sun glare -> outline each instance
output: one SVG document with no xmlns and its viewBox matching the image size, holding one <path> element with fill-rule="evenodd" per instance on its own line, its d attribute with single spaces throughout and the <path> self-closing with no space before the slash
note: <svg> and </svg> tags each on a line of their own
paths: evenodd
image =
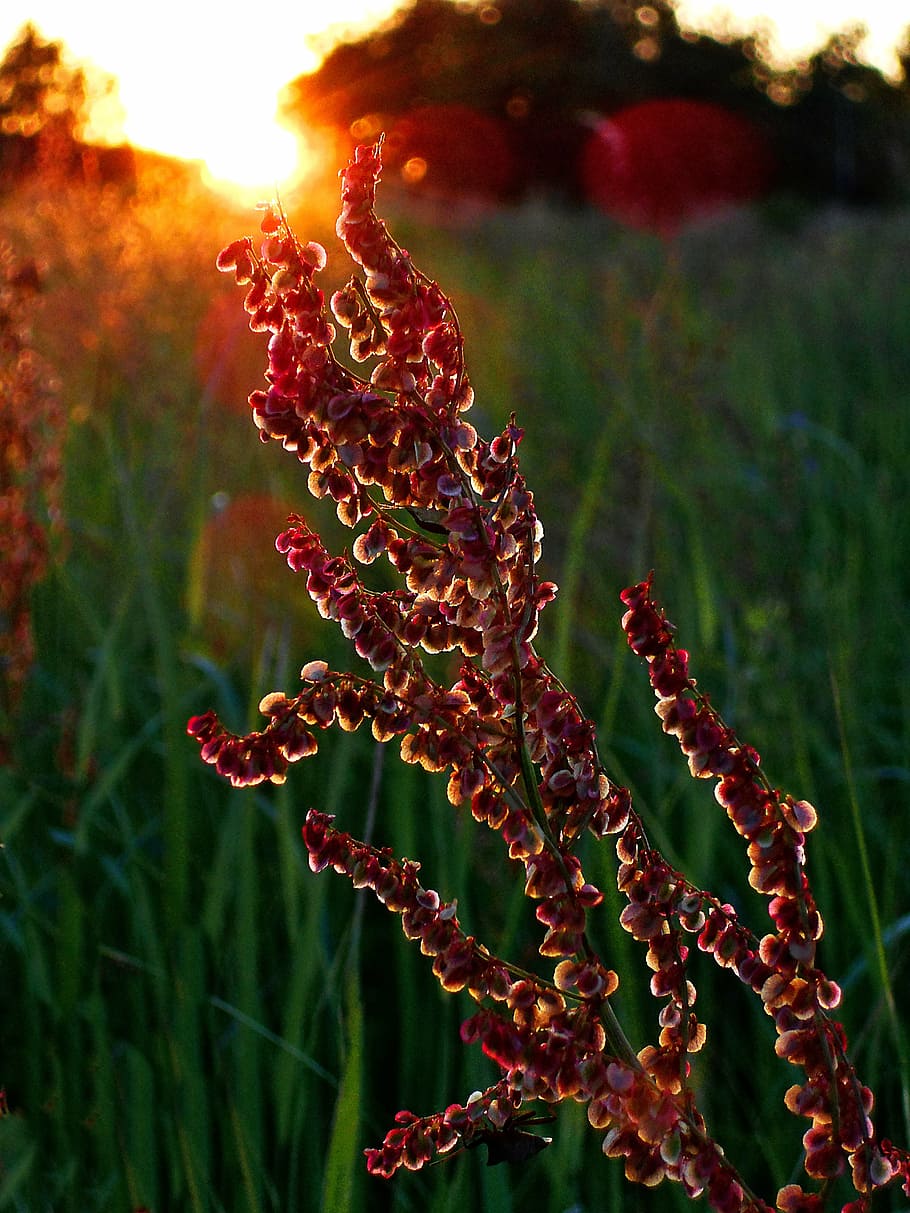
<svg viewBox="0 0 910 1213">
<path fill-rule="evenodd" d="M 279 124 L 273 117 L 249 115 L 243 123 L 219 132 L 210 131 L 200 158 L 203 163 L 203 177 L 209 186 L 245 200 L 256 200 L 263 195 L 293 188 L 305 174 L 307 167 L 307 149 L 304 140 Z"/>
<path fill-rule="evenodd" d="M 292 188 L 313 164 L 304 138 L 281 125 L 277 119 L 278 93 L 263 80 L 262 86 L 237 87 L 239 74 L 224 71 L 223 65 L 213 60 L 204 74 L 200 65 L 163 86 L 160 77 L 134 70 L 119 81 L 120 131 L 107 131 L 107 140 L 118 135 L 134 146 L 201 163 L 204 177 L 209 186 L 245 201 L 277 190 Z"/>
<path fill-rule="evenodd" d="M 288 130 L 273 122 L 239 134 L 224 142 L 223 146 L 213 146 L 204 156 L 203 175 L 207 183 L 218 190 L 236 195 L 271 193 L 280 188 L 287 190 L 297 183 L 305 167 L 302 161 L 302 143 Z"/>
<path fill-rule="evenodd" d="M 285 193 L 319 167 L 314 143 L 278 123 L 280 91 L 289 81 L 315 67 L 319 60 L 310 32 L 327 26 L 324 5 L 298 0 L 280 36 L 269 38 L 268 51 L 261 63 L 259 37 L 241 9 L 214 14 L 210 6 L 195 6 L 183 0 L 156 0 L 155 15 L 138 38 L 124 38 L 120 24 L 111 20 L 114 0 L 88 0 L 75 7 L 70 0 L 27 0 L 34 12 L 22 14 L 36 24 L 42 37 L 63 43 L 70 63 L 86 66 L 89 80 L 101 83 L 89 116 L 90 138 L 107 143 L 127 142 L 134 147 L 200 164 L 208 184 L 244 203 L 282 189 Z M 333 15 L 386 5 L 388 0 L 337 0 Z M 104 80 L 113 81 L 114 91 L 104 92 Z M 0 29 L 13 20 L 3 14 Z"/>
</svg>

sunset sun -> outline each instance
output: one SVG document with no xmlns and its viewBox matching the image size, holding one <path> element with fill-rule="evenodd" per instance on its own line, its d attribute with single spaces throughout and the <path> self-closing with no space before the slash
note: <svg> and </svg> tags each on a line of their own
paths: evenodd
<svg viewBox="0 0 910 1213">
<path fill-rule="evenodd" d="M 125 87 L 123 134 L 132 145 L 163 151 L 172 156 L 201 163 L 204 178 L 211 187 L 240 197 L 294 187 L 313 167 L 313 153 L 302 132 L 294 132 L 279 123 L 277 98 L 265 92 L 231 96 L 223 87 L 216 91 L 214 79 L 208 89 L 213 100 L 207 108 L 180 94 L 164 98 L 137 89 L 130 105 L 132 89 Z"/>
<path fill-rule="evenodd" d="M 305 173 L 307 165 L 305 143 L 291 132 L 273 121 L 263 120 L 239 126 L 222 141 L 215 139 L 207 146 L 203 158 L 205 175 L 216 186 L 234 187 L 238 190 L 272 188 L 296 184 L 299 177 Z"/>
<path fill-rule="evenodd" d="M 130 144 L 201 164 L 204 179 L 214 188 L 241 198 L 291 188 L 313 168 L 313 153 L 300 130 L 293 132 L 280 122 L 280 90 L 285 80 L 315 66 L 315 58 L 300 41 L 279 72 L 260 74 L 249 71 L 246 43 L 205 33 L 213 53 L 203 57 L 194 52 L 192 38 L 168 49 L 169 72 L 162 80 L 161 58 L 153 54 L 122 69 L 117 81 L 117 105 L 99 105 L 93 113 L 93 133 L 107 143 L 125 138 Z"/>
<path fill-rule="evenodd" d="M 86 66 L 90 78 L 113 80 L 114 92 L 99 97 L 89 112 L 89 139 L 110 143 L 127 142 L 133 146 L 201 164 L 208 184 L 243 200 L 293 187 L 319 167 L 316 150 L 303 131 L 287 129 L 280 121 L 281 92 L 288 82 L 318 66 L 321 44 L 346 28 L 358 32 L 382 19 L 395 7 L 394 0 L 345 0 L 331 7 L 302 0 L 281 14 L 270 14 L 268 23 L 253 11 L 225 10 L 213 17 L 211 8 L 173 0 L 159 0 L 139 32 L 125 32 L 110 0 L 90 0 L 75 7 L 66 0 L 29 0 L 18 19 L 6 6 L 0 20 L 0 43 L 7 45 L 27 20 L 37 27 L 42 37 L 62 42 L 70 63 Z"/>
</svg>

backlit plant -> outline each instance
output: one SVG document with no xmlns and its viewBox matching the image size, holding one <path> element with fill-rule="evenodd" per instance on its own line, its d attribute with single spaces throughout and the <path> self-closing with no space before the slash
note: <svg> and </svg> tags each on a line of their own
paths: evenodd
<svg viewBox="0 0 910 1213">
<path fill-rule="evenodd" d="M 31 607 L 31 592 L 46 573 L 52 526 L 59 521 L 62 440 L 64 419 L 55 383 L 48 368 L 34 349 L 31 330 L 33 299 L 40 287 L 39 271 L 32 261 L 17 261 L 7 245 L 0 243 L 0 765 L 7 759 L 8 739 L 34 653 Z"/>
<path fill-rule="evenodd" d="M 438 285 L 418 271 L 373 212 L 382 146 L 360 147 L 344 173 L 338 235 L 360 269 L 331 299 L 331 320 L 315 278 L 327 260 L 320 245 L 299 243 L 277 206 L 265 211 L 262 245 L 238 239 L 222 251 L 217 264 L 245 287 L 251 328 L 269 333 L 267 387 L 249 396 L 261 440 L 276 439 L 306 465 L 311 496 L 332 499 L 339 521 L 357 532 L 349 554 L 332 554 L 302 516 L 293 515 L 276 542 L 324 618 L 335 620 L 365 665 L 362 673 L 339 673 L 318 659 L 307 662 L 297 694 L 269 693 L 260 703 L 266 726 L 243 737 L 228 732 L 211 711 L 188 722 L 204 758 L 237 787 L 284 781 L 289 765 L 316 752 L 318 732 L 335 724 L 350 732 L 368 721 L 377 743 L 399 739 L 402 760 L 447 775 L 448 800 L 500 836 L 509 859 L 518 862 L 542 932 L 538 973 L 495 954 L 462 928 L 455 903 L 422 882 L 418 864 L 350 836 L 320 809 L 308 812 L 302 834 L 313 872 L 332 867 L 399 915 L 405 936 L 418 944 L 446 992 L 467 991 L 477 1008 L 461 1027 L 464 1043 L 478 1042 L 502 1073 L 492 1086 L 427 1117 L 402 1111 L 380 1146 L 365 1151 L 369 1171 L 386 1177 L 480 1142 L 494 1145 L 494 1160 L 526 1157 L 544 1144 L 521 1127 L 568 1099 L 582 1103 L 608 1157 L 622 1157 L 627 1178 L 650 1186 L 669 1178 L 718 1209 L 811 1213 L 831 1206 L 839 1176 L 850 1193 L 841 1213 L 869 1211 L 877 1190 L 900 1186 L 910 1196 L 910 1155 L 877 1135 L 871 1119 L 873 1098 L 849 1059 L 845 1032 L 835 1017 L 842 991 L 816 964 L 823 924 L 806 873 L 805 849 L 817 812 L 771 785 L 755 749 L 740 741 L 702 694 L 648 579 L 622 592 L 624 629 L 631 650 L 645 660 L 664 731 L 677 738 L 694 777 L 713 781 L 715 798 L 746 846 L 750 886 L 766 899 L 770 925 L 762 937 L 751 933 L 730 904 L 693 884 L 655 849 L 627 791 L 613 780 L 600 758 L 593 723 L 534 646 L 540 615 L 557 591 L 536 572 L 543 532 L 518 462 L 523 432 L 515 419 L 488 441 L 465 419 L 473 401 L 457 315 Z M 751 1190 L 700 1111 L 689 1059 L 707 1045 L 689 965 L 694 947 L 755 993 L 774 1027 L 774 1051 L 794 1068 L 785 1108 L 804 1123 L 804 1184 L 791 1182 L 766 1199 Z M 584 874 L 577 850 L 586 833 L 615 846 L 622 927 L 644 945 L 658 1011 L 656 1039 L 638 1050 L 630 1043 L 611 1002 L 621 979 L 591 941 L 604 894 Z M 390 564 L 398 588 L 370 588 L 360 570 L 382 558 Z M 347 330 L 353 364 L 371 367 L 363 377 L 335 357 L 336 326 Z M 439 673 L 452 667 L 435 654 L 453 655 L 457 678 Z"/>
</svg>

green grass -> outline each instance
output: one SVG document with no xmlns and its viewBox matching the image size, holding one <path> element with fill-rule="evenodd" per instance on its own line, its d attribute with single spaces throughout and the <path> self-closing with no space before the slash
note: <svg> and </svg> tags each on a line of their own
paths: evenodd
<svg viewBox="0 0 910 1213">
<path fill-rule="evenodd" d="M 309 874 L 298 833 L 309 805 L 336 812 L 347 828 L 422 861 L 426 882 L 457 898 L 467 928 L 533 962 L 532 916 L 509 880 L 497 841 L 446 806 L 444 787 L 358 736 L 330 736 L 283 788 L 233 792 L 204 767 L 184 729 L 187 716 L 213 705 L 238 729 L 253 725 L 260 694 L 294 684 L 298 667 L 314 655 L 345 663 L 338 639 L 297 609 L 302 587 L 286 572 L 286 607 L 264 591 L 258 564 L 237 598 L 232 651 L 212 647 L 208 597 L 199 602 L 199 535 L 217 494 L 269 493 L 307 507 L 300 470 L 193 376 L 193 332 L 219 282 L 211 265 L 219 244 L 255 222 L 167 199 L 166 226 L 154 210 L 108 208 L 103 232 L 75 202 L 52 216 L 6 202 L 0 226 L 26 247 L 41 236 L 51 269 L 40 343 L 55 360 L 72 420 L 66 454 L 66 542 L 34 602 L 38 655 L 22 709 L 13 765 L 0 772 L 0 953 L 4 978 L 0 1074 L 12 1115 L 0 1119 L 0 1211 L 385 1211 L 684 1209 L 678 1191 L 630 1189 L 575 1106 L 560 1109 L 552 1146 L 524 1168 L 484 1168 L 481 1150 L 387 1183 L 366 1177 L 361 1150 L 380 1141 L 399 1107 L 430 1113 L 492 1081 L 492 1066 L 457 1039 L 468 1002 L 445 996 L 390 914 L 342 882 Z M 702 687 L 764 759 L 773 781 L 815 802 L 822 818 L 808 861 L 827 928 L 821 962 L 847 989 L 843 1013 L 860 1075 L 877 1092 L 877 1122 L 886 1135 L 907 1142 L 908 853 L 908 589 L 910 308 L 908 215 L 839 218 L 787 234 L 737 221 L 686 237 L 673 252 L 595 219 L 527 211 L 442 234 L 405 223 L 403 242 L 458 303 L 478 398 L 476 423 L 487 432 L 515 410 L 526 432 L 522 461 L 546 529 L 543 564 L 563 590 L 546 617 L 540 644 L 601 726 L 602 751 L 672 861 L 762 925 L 763 909 L 746 890 L 741 850 L 706 786 L 689 780 L 674 743 L 660 734 L 645 673 L 622 646 L 618 590 L 651 570 Z M 781 1106 L 789 1068 L 773 1059 L 773 1027 L 735 982 L 704 959 L 694 970 L 710 1042 L 697 1077 L 730 1156 L 768 1194 L 798 1166 L 801 1128 Z M 653 1038 L 656 1016 L 638 946 L 617 927 L 613 848 L 587 846 L 586 872 L 608 892 L 595 940 L 624 977 L 617 1006 L 637 1046 Z M 63 339 L 85 325 L 86 307 L 97 316 L 96 343 Z M 323 235 L 330 215 L 300 233 Z M 206 559 L 236 557 L 230 542 Z"/>
</svg>

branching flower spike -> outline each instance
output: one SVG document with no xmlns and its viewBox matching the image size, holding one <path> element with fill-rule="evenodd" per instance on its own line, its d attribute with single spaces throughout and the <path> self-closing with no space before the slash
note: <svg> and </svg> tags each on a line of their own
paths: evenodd
<svg viewBox="0 0 910 1213">
<path fill-rule="evenodd" d="M 353 838 L 326 811 L 309 811 L 302 832 L 312 871 L 331 869 L 378 897 L 429 961 L 444 991 L 466 991 L 476 1006 L 460 1030 L 464 1043 L 477 1042 L 500 1071 L 495 1084 L 431 1116 L 401 1111 L 382 1144 L 365 1152 L 368 1170 L 385 1177 L 484 1142 L 491 1162 L 533 1154 L 545 1143 L 521 1127 L 569 1099 L 582 1103 L 608 1157 L 622 1158 L 627 1179 L 648 1185 L 671 1179 L 721 1212 L 812 1213 L 825 1207 L 833 1178 L 842 1174 L 853 1192 L 841 1213 L 870 1211 L 876 1190 L 901 1185 L 910 1196 L 910 1155 L 877 1136 L 871 1120 L 872 1097 L 850 1062 L 844 1030 L 834 1018 L 842 993 L 816 964 L 823 923 L 808 880 L 805 853 L 816 810 L 772 787 L 753 748 L 740 742 L 700 691 L 648 580 L 623 592 L 625 632 L 632 650 L 646 661 L 663 730 L 677 738 L 694 777 L 714 780 L 716 799 L 745 844 L 751 886 L 766 898 L 770 929 L 754 936 L 727 903 L 692 884 L 651 845 L 628 791 L 612 780 L 599 756 L 593 723 L 534 646 L 540 616 L 557 591 L 537 573 L 543 531 L 518 461 L 523 432 L 515 419 L 488 441 L 465 419 L 473 400 L 456 310 L 437 284 L 417 270 L 374 213 L 382 145 L 360 147 L 343 174 L 338 235 L 358 268 L 327 309 L 316 280 L 327 259 L 319 244 L 300 244 L 277 207 L 264 213 L 261 243 L 239 239 L 223 250 L 217 264 L 245 287 L 250 326 L 268 334 L 267 386 L 249 397 L 260 439 L 277 441 L 308 468 L 308 493 L 333 501 L 339 521 L 356 532 L 348 555 L 332 553 L 301 516 L 293 515 L 275 543 L 324 618 L 335 621 L 363 664 L 359 673 L 337 672 L 318 659 L 307 662 L 298 691 L 264 696 L 262 730 L 237 737 L 209 711 L 188 722 L 204 759 L 238 787 L 285 780 L 289 765 L 316 753 L 319 732 L 335 725 L 352 732 L 367 722 L 377 743 L 397 739 L 402 760 L 446 775 L 448 799 L 498 835 L 508 856 L 520 862 L 540 927 L 540 973 L 528 972 L 462 930 L 454 903 L 423 882 L 418 864 Z M 707 1043 L 689 967 L 693 944 L 755 993 L 776 1030 L 776 1050 L 800 1075 L 785 1095 L 786 1109 L 810 1122 L 803 1138 L 806 1188 L 793 1182 L 766 1201 L 749 1187 L 704 1120 L 690 1076 L 690 1058 Z M 657 1038 L 638 1051 L 631 1046 L 611 1002 L 621 979 L 589 942 L 588 918 L 603 911 L 603 894 L 583 873 L 577 843 L 584 833 L 615 840 L 622 927 L 645 946 L 652 994 L 659 1002 Z M 385 559 L 399 579 L 394 590 L 370 589 L 362 569 Z M 440 683 L 431 655 L 445 652 L 461 666 L 452 684 Z M 349 340 L 350 366 L 336 355 L 339 327 Z"/>
</svg>

